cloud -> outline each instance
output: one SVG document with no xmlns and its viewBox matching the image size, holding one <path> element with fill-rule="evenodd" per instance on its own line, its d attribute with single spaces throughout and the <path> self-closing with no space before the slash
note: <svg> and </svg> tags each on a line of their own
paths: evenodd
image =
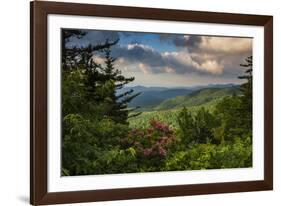
<svg viewBox="0 0 281 206">
<path fill-rule="evenodd" d="M 84 46 L 90 44 L 99 44 L 106 41 L 107 39 L 112 40 L 129 37 L 132 38 L 137 36 L 136 40 L 130 39 L 132 43 L 119 44 L 112 47 L 112 56 L 117 57 L 116 64 L 117 68 L 127 72 L 140 72 L 144 74 L 154 74 L 165 73 L 182 75 L 183 74 L 192 73 L 202 75 L 209 75 L 227 77 L 237 77 L 238 74 L 242 74 L 238 64 L 246 57 L 252 55 L 252 38 L 246 38 L 225 37 L 211 36 L 190 35 L 170 34 L 158 34 L 158 42 L 152 38 L 148 44 L 140 43 L 143 33 L 128 32 L 96 31 L 90 30 L 84 30 L 88 33 L 82 39 L 72 38 L 68 46 Z M 175 49 L 163 52 L 164 51 L 157 48 L 162 42 L 165 45 L 173 45 Z M 93 59 L 98 63 L 103 63 L 103 54 L 96 54 Z M 151 41 L 156 41 L 151 45 Z"/>
<path fill-rule="evenodd" d="M 221 74 L 223 71 L 223 66 L 214 60 L 207 60 L 201 63 L 194 61 L 189 53 L 186 49 L 176 52 L 159 52 L 155 50 L 151 47 L 147 45 L 137 44 L 128 44 L 130 45 L 117 47 L 114 49 L 114 53 L 117 57 L 122 59 L 122 64 L 131 65 L 132 68 L 137 68 L 141 72 L 145 74 L 154 73 L 174 73 L 181 74 L 190 73 L 213 74 Z M 117 66 L 121 68 L 121 65 Z M 137 66 L 133 65 L 137 64 Z"/>
<path fill-rule="evenodd" d="M 165 72 L 168 73 L 175 73 L 175 69 L 171 67 L 167 66 L 165 67 L 164 68 Z"/>
<path fill-rule="evenodd" d="M 217 61 L 213 60 L 207 60 L 207 61 L 202 63 L 199 68 L 203 70 L 207 71 L 213 74 L 220 74 L 222 73 L 224 68 L 223 66 L 218 64 Z"/>
<path fill-rule="evenodd" d="M 164 63 L 161 53 L 146 45 L 138 44 L 129 44 L 126 46 L 116 46 L 112 52 L 113 56 L 115 56 L 119 58 L 123 58 L 132 63 L 136 62 L 139 63 L 143 63 L 148 65 L 152 67 L 154 66 L 156 67 L 165 65 L 165 61 Z"/>
<path fill-rule="evenodd" d="M 92 58 L 95 63 L 100 64 L 104 64 L 105 60 L 104 58 L 100 56 L 94 55 Z"/>
<path fill-rule="evenodd" d="M 211 36 L 199 36 L 191 35 L 190 38 L 184 38 L 187 40 L 186 47 L 192 60 L 200 65 L 197 69 L 201 69 L 217 75 L 231 76 L 235 77 L 242 72 L 239 66 L 239 62 L 243 61 L 245 57 L 252 55 L 252 38 L 225 37 Z"/>
<path fill-rule="evenodd" d="M 201 36 L 201 41 L 198 45 L 198 49 L 201 51 L 205 52 L 224 53 L 232 54 L 243 53 L 248 52 L 252 50 L 252 39 L 250 38 L 242 38 L 222 37 L 209 37 L 203 36 L 202 38 Z"/>
<path fill-rule="evenodd" d="M 144 50 L 154 52 L 154 50 L 151 46 L 145 45 L 138 43 L 134 43 L 132 44 L 128 44 L 127 46 L 128 50 L 132 50 L 140 48 Z"/>
<path fill-rule="evenodd" d="M 184 47 L 188 49 L 191 52 L 197 49 L 201 43 L 202 41 L 202 37 L 197 35 L 181 35 L 174 38 L 173 42 L 175 46 L 180 47 Z"/>
<path fill-rule="evenodd" d="M 158 37 L 163 41 L 168 41 L 172 43 L 177 47 L 183 47 L 188 49 L 190 53 L 195 52 L 201 52 L 226 53 L 233 54 L 235 53 L 248 52 L 252 50 L 252 39 L 250 38 L 232 37 L 212 36 L 190 35 L 184 35 L 166 34 L 162 34 Z"/>
<path fill-rule="evenodd" d="M 181 47 L 188 48 L 190 52 L 191 51 L 197 48 L 199 44 L 200 44 L 202 40 L 202 36 L 196 35 L 190 35 L 172 34 L 160 34 L 159 37 L 160 40 L 166 42 L 168 42 L 167 41 L 171 43 L 177 47 L 183 48 Z"/>
<path fill-rule="evenodd" d="M 169 52 L 160 52 L 148 45 L 138 44 L 136 43 L 123 46 L 117 45 L 112 52 L 113 56 L 117 57 L 116 64 L 118 68 L 127 71 L 141 72 L 145 74 L 173 73 L 178 74 L 196 73 L 203 75 L 220 75 L 237 77 L 242 72 L 239 69 L 239 63 L 247 56 L 251 55 L 251 51 L 246 54 L 244 53 L 233 53 L 229 54 L 229 51 L 225 49 L 218 51 L 220 49 L 212 48 L 217 50 L 216 52 L 211 52 L 212 50 L 208 48 L 208 50 L 201 49 L 195 50 L 191 53 L 188 48 L 183 48 L 177 51 Z M 214 48 L 215 41 L 210 43 Z M 239 51 L 247 51 L 247 49 L 242 49 Z M 100 62 L 102 60 L 96 59 Z"/>
<path fill-rule="evenodd" d="M 145 74 L 151 73 L 149 66 L 145 64 L 141 63 L 139 63 L 138 66 L 141 71 Z"/>
<path fill-rule="evenodd" d="M 202 73 L 216 74 L 220 74 L 224 71 L 224 66 L 220 64 L 215 60 L 206 59 L 206 60 L 201 62 L 201 63 L 194 61 L 191 56 L 188 52 L 187 50 L 184 50 L 180 52 L 175 52 L 167 53 L 169 52 L 164 53 L 164 56 L 168 62 L 172 63 L 169 68 L 173 68 L 173 71 L 175 71 L 179 73 L 193 72 Z M 177 66 L 179 67 L 174 67 Z"/>
</svg>

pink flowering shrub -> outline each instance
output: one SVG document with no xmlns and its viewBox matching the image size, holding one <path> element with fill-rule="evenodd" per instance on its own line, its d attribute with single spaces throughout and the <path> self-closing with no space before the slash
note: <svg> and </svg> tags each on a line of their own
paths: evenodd
<svg viewBox="0 0 281 206">
<path fill-rule="evenodd" d="M 173 129 L 171 128 L 167 125 L 159 121 L 152 119 L 150 122 L 150 127 L 145 129 L 132 129 L 129 134 L 127 139 L 125 141 L 128 145 L 129 146 L 134 148 L 139 156 L 141 157 L 154 158 L 162 158 L 166 157 L 169 151 L 176 141 L 176 137 L 175 137 Z"/>
</svg>

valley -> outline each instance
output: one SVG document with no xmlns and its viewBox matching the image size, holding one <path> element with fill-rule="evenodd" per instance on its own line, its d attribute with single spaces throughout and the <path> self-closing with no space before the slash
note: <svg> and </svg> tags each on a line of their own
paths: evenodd
<svg viewBox="0 0 281 206">
<path fill-rule="evenodd" d="M 143 103 L 137 100 L 132 103 L 131 106 L 141 106 L 137 111 L 141 111 L 140 115 L 128 119 L 129 123 L 132 128 L 138 127 L 145 128 L 149 126 L 149 120 L 154 119 L 163 122 L 169 125 L 174 128 L 178 128 L 177 121 L 177 117 L 182 108 L 185 107 L 192 113 L 196 112 L 202 107 L 203 107 L 211 112 L 213 111 L 217 103 L 221 101 L 224 97 L 236 95 L 241 95 L 241 91 L 239 89 L 239 85 L 231 85 L 229 84 L 224 86 L 200 88 L 182 88 L 174 89 L 162 88 L 158 88 L 158 90 L 151 90 L 147 87 L 146 89 L 142 88 L 142 92 L 144 92 L 144 97 L 149 98 L 151 94 L 151 102 L 146 98 L 146 104 L 139 104 Z M 180 95 L 176 95 L 171 98 L 164 98 L 173 96 L 173 94 L 182 94 Z M 137 112 L 132 112 L 133 114 Z"/>
</svg>

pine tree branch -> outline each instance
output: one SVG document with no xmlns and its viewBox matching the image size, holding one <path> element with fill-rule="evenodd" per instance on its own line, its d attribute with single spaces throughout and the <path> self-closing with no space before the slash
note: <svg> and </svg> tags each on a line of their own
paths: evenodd
<svg viewBox="0 0 281 206">
<path fill-rule="evenodd" d="M 141 112 L 137 112 L 139 113 L 132 114 L 128 116 L 128 119 L 131 118 L 138 116 L 143 113 Z"/>
<path fill-rule="evenodd" d="M 140 92 L 139 92 L 135 94 L 127 97 L 122 100 L 121 102 L 122 104 L 126 104 L 136 97 L 142 93 Z"/>
<path fill-rule="evenodd" d="M 127 91 L 122 94 L 116 96 L 116 99 L 119 99 L 134 92 L 134 90 L 133 89 L 129 89 L 131 90 Z"/>
</svg>

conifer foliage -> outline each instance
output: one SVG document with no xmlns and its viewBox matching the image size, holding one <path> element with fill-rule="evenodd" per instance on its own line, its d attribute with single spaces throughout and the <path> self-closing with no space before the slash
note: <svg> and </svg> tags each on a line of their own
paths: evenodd
<svg viewBox="0 0 281 206">
<path fill-rule="evenodd" d="M 84 91 L 78 91 L 82 92 L 88 103 L 95 105 L 105 105 L 103 114 L 99 118 L 107 117 L 119 123 L 127 123 L 128 113 L 136 108 L 127 109 L 127 104 L 141 93 L 136 93 L 132 90 L 116 95 L 116 91 L 122 89 L 127 84 L 135 80 L 133 76 L 128 78 L 122 75 L 121 71 L 114 67 L 114 63 L 117 59 L 111 56 L 111 48 L 117 44 L 119 40 L 118 39 L 113 41 L 106 40 L 103 44 L 95 45 L 89 45 L 85 47 L 81 46 L 80 47 L 74 46 L 67 47 L 68 38 L 80 38 L 87 34 L 83 31 L 75 30 L 63 30 L 63 36 L 62 34 L 63 42 L 62 48 L 63 54 L 63 59 L 62 66 L 65 77 L 66 76 L 71 73 L 79 73 L 82 77 L 81 85 L 84 89 Z M 104 64 L 96 63 L 94 59 L 95 55 L 103 59 L 104 59 Z"/>
</svg>

